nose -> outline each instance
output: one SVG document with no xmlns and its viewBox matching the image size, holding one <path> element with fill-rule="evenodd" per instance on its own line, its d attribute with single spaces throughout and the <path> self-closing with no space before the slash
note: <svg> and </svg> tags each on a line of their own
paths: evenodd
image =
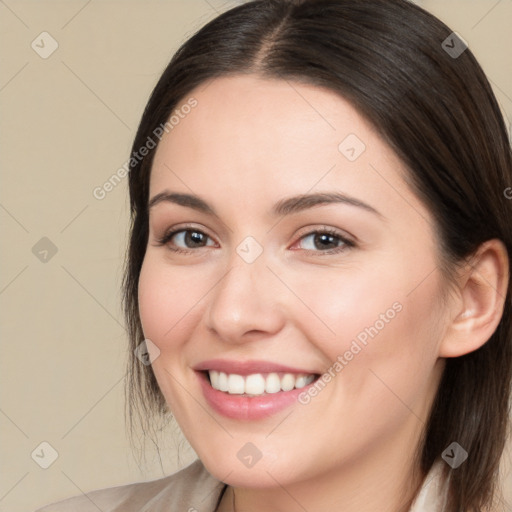
<svg viewBox="0 0 512 512">
<path fill-rule="evenodd" d="M 210 299 L 205 314 L 207 328 L 212 331 L 223 341 L 236 344 L 245 342 L 256 337 L 263 337 L 275 335 L 282 329 L 285 323 L 285 311 L 283 299 L 286 295 L 283 285 L 268 267 L 263 254 L 255 261 L 250 264 L 244 261 L 235 254 L 231 264 L 227 271 L 210 293 Z"/>
</svg>

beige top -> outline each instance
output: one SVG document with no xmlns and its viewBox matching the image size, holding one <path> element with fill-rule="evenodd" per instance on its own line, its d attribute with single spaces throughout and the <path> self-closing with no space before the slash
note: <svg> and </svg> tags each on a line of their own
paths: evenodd
<svg viewBox="0 0 512 512">
<path fill-rule="evenodd" d="M 227 485 L 218 480 L 208 473 L 202 462 L 198 459 L 187 467 L 169 476 L 155 480 L 96 490 L 83 495 L 70 498 L 39 508 L 36 512 L 112 512 L 214 512 L 219 502 Z M 440 482 L 439 477 L 442 461 L 437 461 L 428 474 L 418 495 L 409 512 L 442 512 L 444 507 L 444 493 L 440 493 Z"/>
</svg>

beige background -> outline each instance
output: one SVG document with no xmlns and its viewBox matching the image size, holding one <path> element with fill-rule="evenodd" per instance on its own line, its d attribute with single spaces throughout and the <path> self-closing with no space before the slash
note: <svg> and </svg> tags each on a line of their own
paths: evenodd
<svg viewBox="0 0 512 512">
<path fill-rule="evenodd" d="M 74 0 L 60 1 L 38 0 L 30 1 L 0 0 L 1 67 L 0 84 L 0 111 L 2 184 L 0 199 L 2 262 L 0 278 L 1 336 L 1 379 L 0 411 L 1 447 L 0 511 L 21 512 L 67 497 L 100 488 L 157 478 L 181 468 L 196 457 L 185 441 L 177 459 L 176 448 L 179 442 L 169 432 L 159 458 L 151 451 L 146 466 L 138 467 L 128 445 L 124 429 L 123 394 L 126 348 L 119 290 L 128 219 L 126 179 L 102 200 L 93 198 L 93 188 L 100 186 L 126 161 L 140 116 L 149 94 L 170 57 L 184 39 L 218 13 L 238 3 L 209 0 L 152 1 Z M 512 45 L 512 1 L 427 1 L 417 2 L 445 21 L 466 40 L 487 73 L 510 124 L 512 117 L 512 70 L 510 56 Z M 42 49 L 40 34 L 46 30 L 58 43 L 58 49 L 45 60 L 30 46 L 39 42 L 39 53 L 51 48 L 49 38 Z M 42 469 L 31 456 L 48 461 L 49 449 L 38 445 L 47 441 L 59 455 L 48 469 Z M 45 236 L 58 250 L 45 256 Z M 512 503 L 512 490 L 509 485 L 506 495 Z"/>
</svg>

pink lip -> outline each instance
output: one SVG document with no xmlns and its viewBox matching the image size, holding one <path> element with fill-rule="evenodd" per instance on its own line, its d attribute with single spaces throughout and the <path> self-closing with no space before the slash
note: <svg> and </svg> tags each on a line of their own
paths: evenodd
<svg viewBox="0 0 512 512">
<path fill-rule="evenodd" d="M 256 373 L 271 373 L 275 372 L 312 374 L 317 373 L 308 369 L 304 369 L 294 368 L 283 365 L 261 360 L 245 361 L 233 361 L 221 359 L 214 359 L 210 360 L 204 361 L 194 367 L 194 370 L 199 371 L 214 370 L 230 374 L 236 374 L 244 376 Z"/>
<path fill-rule="evenodd" d="M 298 402 L 299 395 L 315 384 L 316 380 L 302 388 L 257 396 L 251 396 L 231 394 L 214 389 L 210 384 L 206 369 L 221 371 L 243 375 L 254 373 L 260 373 L 281 372 L 310 374 L 314 372 L 296 369 L 271 363 L 254 361 L 243 363 L 236 363 L 227 361 L 215 360 L 202 363 L 195 368 L 203 394 L 207 402 L 213 410 L 226 417 L 238 420 L 256 420 L 268 417 Z"/>
</svg>

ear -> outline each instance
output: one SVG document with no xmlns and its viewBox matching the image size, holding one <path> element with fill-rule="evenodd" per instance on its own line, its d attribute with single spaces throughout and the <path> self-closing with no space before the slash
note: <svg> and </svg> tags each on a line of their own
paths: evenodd
<svg viewBox="0 0 512 512">
<path fill-rule="evenodd" d="M 493 239 L 483 243 L 465 265 L 459 281 L 458 296 L 452 303 L 453 313 L 439 349 L 439 357 L 457 357 L 475 351 L 486 343 L 495 331 L 502 317 L 507 291 L 509 279 L 509 257 L 505 246 L 501 240 Z"/>
</svg>

